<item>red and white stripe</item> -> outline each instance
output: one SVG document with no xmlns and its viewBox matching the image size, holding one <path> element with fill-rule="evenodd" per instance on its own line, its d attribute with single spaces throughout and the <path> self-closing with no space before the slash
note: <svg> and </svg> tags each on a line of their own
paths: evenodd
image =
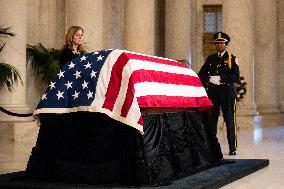
<svg viewBox="0 0 284 189">
<path fill-rule="evenodd" d="M 196 73 L 185 65 L 176 61 L 164 58 L 146 55 L 120 50 L 114 50 L 109 55 L 100 72 L 97 85 L 95 99 L 91 105 L 102 112 L 117 120 L 134 127 L 143 133 L 143 122 L 141 116 L 140 108 L 156 107 L 167 108 L 198 108 L 203 109 L 211 107 L 212 105 Z"/>
</svg>

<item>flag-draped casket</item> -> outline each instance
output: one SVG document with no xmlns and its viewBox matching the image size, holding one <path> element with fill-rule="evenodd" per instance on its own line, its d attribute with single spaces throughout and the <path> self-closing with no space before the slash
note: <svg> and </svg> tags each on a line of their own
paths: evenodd
<svg viewBox="0 0 284 189">
<path fill-rule="evenodd" d="M 190 172 L 198 168 L 206 166 L 222 157 L 217 141 L 213 145 L 208 127 L 208 111 L 212 105 L 196 73 L 185 64 L 169 59 L 141 54 L 122 50 L 101 50 L 80 56 L 67 63 L 63 66 L 42 97 L 33 115 L 40 121 L 40 131 L 36 145 L 33 149 L 26 172 L 30 177 L 44 179 L 51 178 L 70 182 L 107 183 L 111 182 L 130 183 L 158 183 L 171 180 L 178 175 Z M 47 157 L 50 166 L 42 166 Z M 148 110 L 160 110 L 158 114 Z"/>
<path fill-rule="evenodd" d="M 212 105 L 196 73 L 186 65 L 173 60 L 130 52 L 122 50 L 104 50 L 86 54 L 75 59 L 65 65 L 60 71 L 56 79 L 52 81 L 47 91 L 43 96 L 34 114 L 47 113 L 65 113 L 81 111 L 96 112 L 101 112 L 106 114 L 110 117 L 133 127 L 143 132 L 143 121 L 141 115 L 141 108 L 186 108 L 207 109 Z"/>
</svg>

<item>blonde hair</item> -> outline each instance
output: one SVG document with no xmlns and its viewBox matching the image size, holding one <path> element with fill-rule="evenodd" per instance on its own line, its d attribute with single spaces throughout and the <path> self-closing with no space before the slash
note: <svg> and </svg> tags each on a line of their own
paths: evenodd
<svg viewBox="0 0 284 189">
<path fill-rule="evenodd" d="M 73 44 L 72 39 L 73 41 L 73 36 L 75 35 L 77 31 L 82 30 L 83 34 L 84 32 L 84 31 L 82 27 L 80 26 L 71 26 L 68 30 L 68 31 L 65 37 L 65 43 L 63 48 L 68 48 L 73 50 Z M 80 52 L 84 52 L 85 50 L 83 46 L 84 45 L 79 45 L 77 50 Z"/>
</svg>

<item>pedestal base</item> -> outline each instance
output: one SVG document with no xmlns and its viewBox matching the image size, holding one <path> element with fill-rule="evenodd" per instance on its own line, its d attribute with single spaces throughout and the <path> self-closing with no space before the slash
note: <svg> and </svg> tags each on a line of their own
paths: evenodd
<svg viewBox="0 0 284 189">
<path fill-rule="evenodd" d="M 280 109 L 281 113 L 284 113 L 284 102 L 280 103 Z"/>
<path fill-rule="evenodd" d="M 38 134 L 39 128 L 36 124 L 35 121 L 31 121 L 27 122 L 0 122 L 0 141 L 22 141 L 20 142 L 27 141 L 36 141 L 37 136 Z"/>
<path fill-rule="evenodd" d="M 280 107 L 279 107 L 276 105 L 258 105 L 257 107 L 257 111 L 261 114 L 270 114 L 279 113 L 280 111 Z"/>
<path fill-rule="evenodd" d="M 283 125 L 284 121 L 284 113 L 275 113 L 271 114 L 262 114 L 258 116 L 255 120 L 255 127 L 278 127 L 282 125 Z"/>
<path fill-rule="evenodd" d="M 244 115 L 240 115 L 238 116 L 237 117 L 237 129 L 244 128 L 253 127 L 257 118 L 260 116 L 258 115 L 250 115 L 246 116 Z M 220 130 L 225 129 L 226 129 L 226 127 L 223 117 L 221 116 L 223 115 L 219 116 L 218 123 L 218 127 Z"/>
<path fill-rule="evenodd" d="M 33 117 L 31 116 L 27 117 L 13 116 L 7 114 L 1 111 L 0 112 L 0 122 L 26 122 L 33 121 Z M 25 106 L 20 107 L 14 106 L 10 106 L 2 105 L 0 106 L 7 110 L 14 113 L 23 114 L 32 113 L 32 112 L 29 107 Z"/>
</svg>

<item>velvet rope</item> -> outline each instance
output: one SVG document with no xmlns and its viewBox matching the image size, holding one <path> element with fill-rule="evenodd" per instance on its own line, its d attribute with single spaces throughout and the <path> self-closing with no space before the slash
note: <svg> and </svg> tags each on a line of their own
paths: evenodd
<svg viewBox="0 0 284 189">
<path fill-rule="evenodd" d="M 26 114 L 12 112 L 7 110 L 4 108 L 0 106 L 0 111 L 1 111 L 6 114 L 13 116 L 22 117 L 28 117 L 33 115 L 33 113 L 24 113 Z"/>
</svg>

